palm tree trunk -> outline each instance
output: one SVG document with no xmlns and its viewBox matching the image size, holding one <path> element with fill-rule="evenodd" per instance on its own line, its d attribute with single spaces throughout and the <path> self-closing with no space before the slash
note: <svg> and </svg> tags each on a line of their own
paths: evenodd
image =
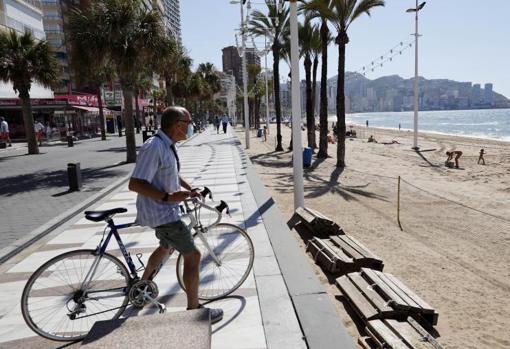
<svg viewBox="0 0 510 349">
<path fill-rule="evenodd" d="M 307 137 L 308 147 L 315 148 L 315 122 L 313 112 L 312 97 L 311 74 L 311 70 L 312 62 L 310 58 L 310 53 L 306 53 L 304 61 L 305 72 L 306 90 L 306 111 L 307 133 Z"/>
<path fill-rule="evenodd" d="M 338 46 L 339 57 L 338 60 L 338 69 L 337 92 L 336 104 L 337 122 L 337 136 L 338 140 L 337 147 L 337 161 L 336 166 L 341 168 L 345 167 L 345 134 L 346 130 L 345 117 L 345 55 L 346 45 L 344 42 L 340 42 Z"/>
<path fill-rule="evenodd" d="M 280 99 L 279 62 L 279 48 L 273 44 L 273 74 L 274 96 L 274 102 L 276 118 L 277 134 L 276 136 L 277 140 L 277 144 L 275 150 L 278 151 L 283 151 L 282 143 L 281 126 L 281 106 Z"/>
<path fill-rule="evenodd" d="M 328 130 L 328 111 L 327 88 L 327 64 L 328 56 L 327 52 L 328 47 L 327 43 L 328 39 L 328 33 L 327 22 L 323 18 L 321 26 L 320 31 L 322 46 L 322 50 L 321 54 L 322 58 L 321 65 L 321 75 L 320 98 L 320 109 L 319 113 L 320 117 L 320 128 L 319 151 L 317 155 L 318 158 L 327 158 L 328 156 L 327 150 L 328 146 L 327 136 Z"/>
<path fill-rule="evenodd" d="M 138 90 L 136 90 L 135 103 L 136 122 L 136 133 L 139 134 L 140 132 L 141 123 L 140 120 L 140 114 L 138 98 L 139 94 Z"/>
<path fill-rule="evenodd" d="M 126 146 L 127 154 L 126 161 L 128 163 L 132 163 L 136 162 L 136 143 L 134 130 L 133 119 L 133 104 L 132 106 L 133 92 L 127 88 L 123 88 L 124 108 L 124 120 L 126 140 Z"/>
<path fill-rule="evenodd" d="M 171 106 L 174 105 L 174 98 L 172 92 L 172 79 L 173 78 L 169 77 L 165 80 L 166 90 L 166 102 L 167 106 Z"/>
<path fill-rule="evenodd" d="M 101 134 L 101 140 L 106 140 L 105 123 L 103 108 L 101 92 L 101 88 L 102 87 L 98 86 L 96 93 L 98 99 L 99 115 L 100 126 Z"/>
<path fill-rule="evenodd" d="M 316 101 L 316 92 L 317 72 L 319 60 L 318 59 L 318 55 L 315 55 L 313 62 L 312 75 L 312 108 L 314 119 L 314 123 L 315 121 Z M 317 148 L 316 136 L 315 131 L 315 126 L 314 129 L 314 144 L 313 149 Z"/>
<path fill-rule="evenodd" d="M 34 126 L 34 120 L 32 115 L 30 97 L 28 91 L 21 92 L 20 90 L 19 97 L 21 99 L 23 119 L 28 148 L 28 154 L 39 154 L 39 149 L 38 144 L 35 133 Z"/>
</svg>

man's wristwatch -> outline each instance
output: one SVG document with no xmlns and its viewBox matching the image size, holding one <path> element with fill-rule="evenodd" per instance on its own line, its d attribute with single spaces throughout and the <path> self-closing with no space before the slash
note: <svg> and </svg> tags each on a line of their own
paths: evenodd
<svg viewBox="0 0 510 349">
<path fill-rule="evenodd" d="M 169 194 L 167 191 L 164 196 L 163 196 L 161 200 L 164 202 L 167 202 L 169 198 Z"/>
</svg>

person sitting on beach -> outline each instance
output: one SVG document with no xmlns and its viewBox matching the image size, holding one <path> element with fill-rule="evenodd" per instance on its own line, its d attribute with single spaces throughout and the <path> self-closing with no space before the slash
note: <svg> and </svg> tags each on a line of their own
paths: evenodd
<svg viewBox="0 0 510 349">
<path fill-rule="evenodd" d="M 450 167 L 450 168 L 453 167 L 453 159 L 455 162 L 455 168 L 459 168 L 458 160 L 462 155 L 463 154 L 462 151 L 446 151 L 447 159 L 445 162 L 445 166 Z M 454 157 L 455 155 L 455 159 Z"/>
<path fill-rule="evenodd" d="M 484 156 L 485 152 L 483 148 L 480 150 L 478 162 L 479 165 L 481 161 L 484 166 L 485 164 Z"/>
<path fill-rule="evenodd" d="M 396 144 L 401 144 L 396 140 L 394 139 L 389 142 L 383 142 L 381 143 L 387 145 Z"/>
<path fill-rule="evenodd" d="M 370 135 L 367 142 L 372 143 L 370 142 L 376 143 L 377 143 L 377 142 L 373 135 Z"/>
</svg>

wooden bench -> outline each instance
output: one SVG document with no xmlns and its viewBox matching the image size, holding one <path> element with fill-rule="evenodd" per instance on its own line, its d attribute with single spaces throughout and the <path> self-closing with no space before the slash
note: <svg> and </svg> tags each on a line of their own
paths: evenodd
<svg viewBox="0 0 510 349">
<path fill-rule="evenodd" d="M 364 349 L 384 348 L 393 349 L 442 349 L 442 347 L 432 335 L 431 335 L 411 317 L 403 321 L 399 321 L 394 319 L 378 320 L 378 319 L 368 321 L 365 330 L 369 337 L 359 337 L 358 342 Z"/>
<path fill-rule="evenodd" d="M 344 234 L 341 228 L 337 224 L 327 217 L 316 211 L 312 209 L 304 207 L 298 207 L 293 215 L 287 224 L 291 230 L 299 223 L 302 223 L 309 229 L 313 236 L 326 237 L 332 235 L 339 235 Z"/>
<path fill-rule="evenodd" d="M 438 315 L 433 308 L 395 277 L 391 274 L 377 271 L 366 268 L 362 268 L 360 272 L 351 273 L 336 279 L 336 284 L 353 307 L 362 320 L 367 321 L 377 319 L 404 319 L 410 316 L 414 318 L 424 326 L 430 328 L 438 323 Z"/>
<path fill-rule="evenodd" d="M 346 234 L 344 235 L 338 235 L 323 239 L 316 237 L 308 241 L 306 250 L 311 254 L 315 262 L 326 271 L 334 275 L 340 275 L 358 271 L 365 267 L 377 270 L 382 271 L 384 266 L 382 260 L 371 252 L 367 247 L 354 238 Z"/>
</svg>

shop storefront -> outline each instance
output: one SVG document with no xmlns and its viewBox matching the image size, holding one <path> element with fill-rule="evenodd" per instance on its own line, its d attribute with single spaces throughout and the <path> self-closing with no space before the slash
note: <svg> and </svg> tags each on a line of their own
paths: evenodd
<svg viewBox="0 0 510 349">
<path fill-rule="evenodd" d="M 31 99 L 32 111 L 34 121 L 39 121 L 45 125 L 47 139 L 54 138 L 64 138 L 68 133 L 78 138 L 88 138 L 95 137 L 100 135 L 100 129 L 99 110 L 96 96 L 92 95 L 65 95 L 61 96 L 56 96 L 51 99 Z M 25 135 L 20 99 L 0 99 L 0 116 L 4 116 L 9 124 L 11 139 L 24 139 Z M 106 118 L 112 113 L 104 107 L 103 112 Z"/>
</svg>

